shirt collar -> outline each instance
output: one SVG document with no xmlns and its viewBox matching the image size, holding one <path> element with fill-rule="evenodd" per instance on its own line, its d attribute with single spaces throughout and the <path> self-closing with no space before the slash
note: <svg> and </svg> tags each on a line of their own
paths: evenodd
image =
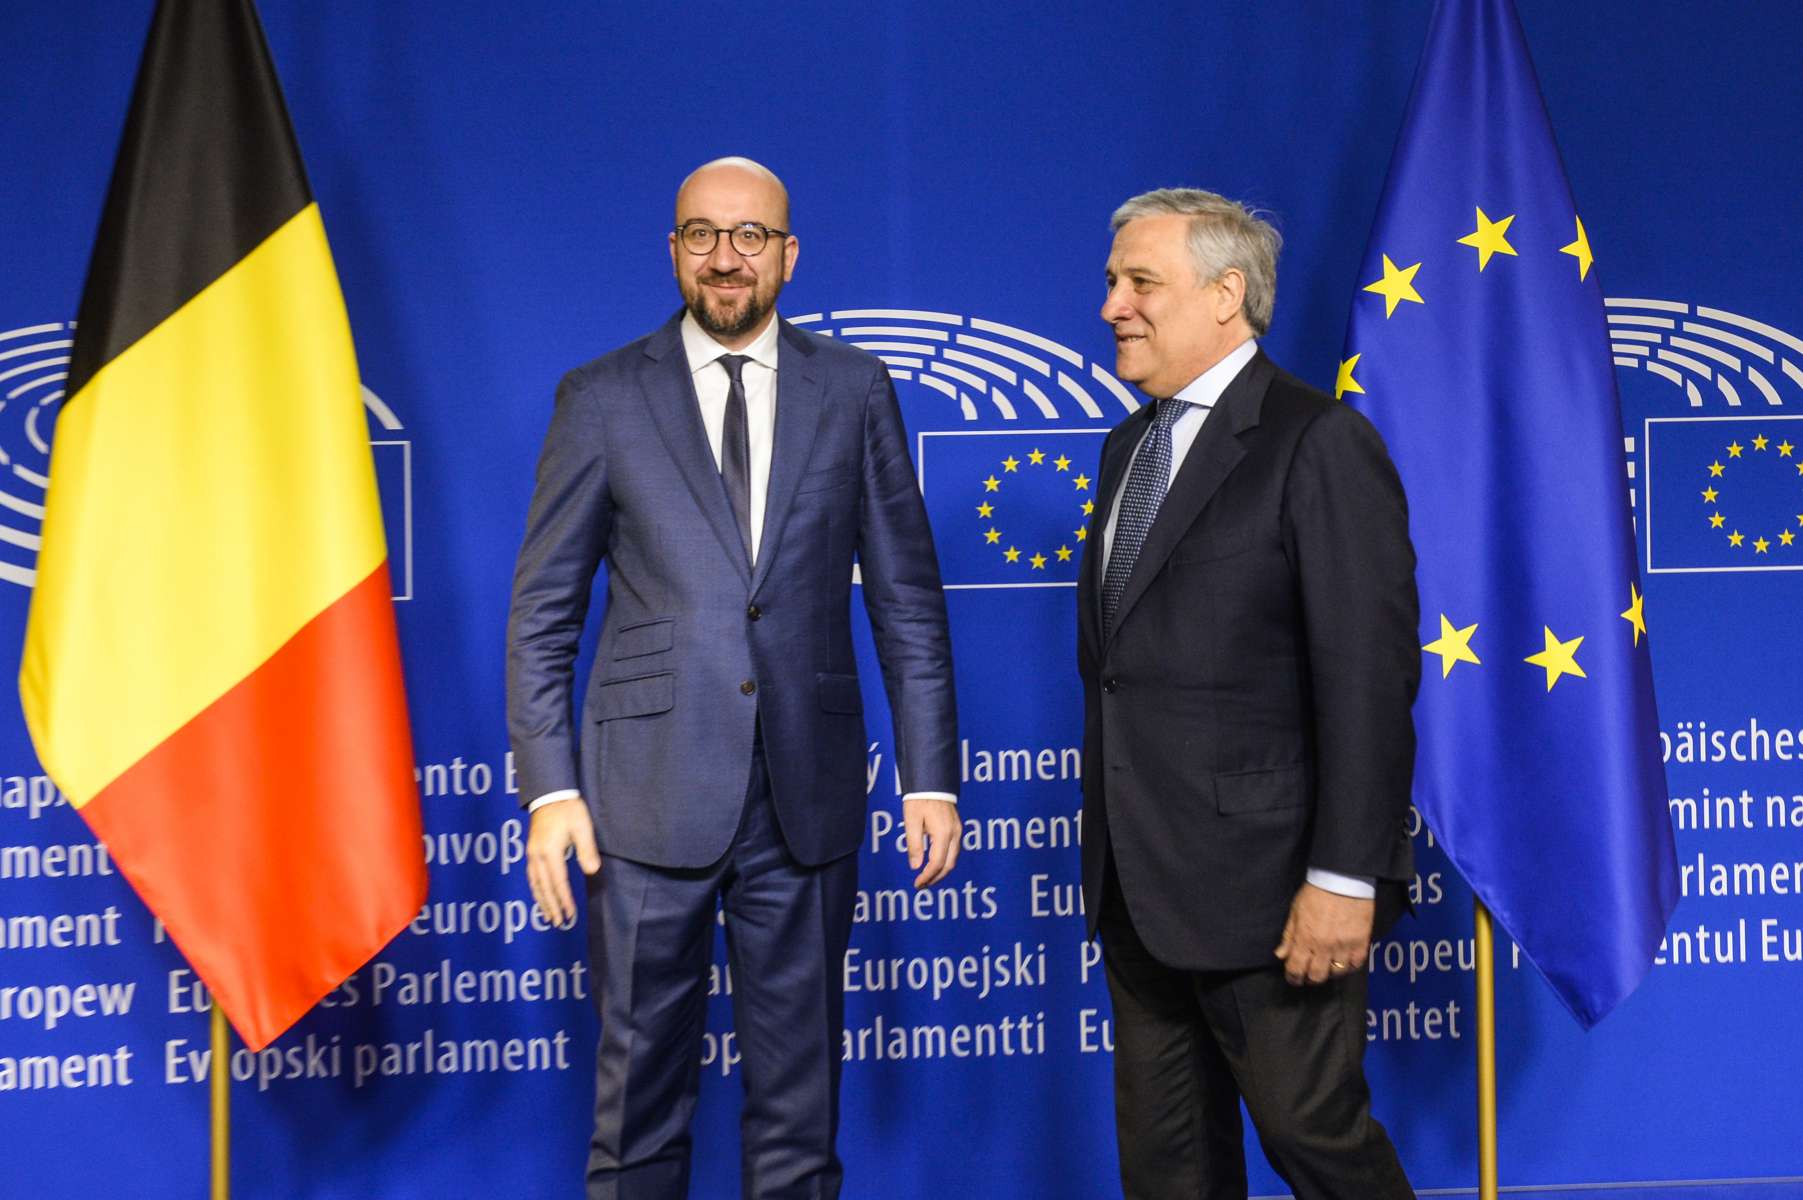
<svg viewBox="0 0 1803 1200">
<path fill-rule="evenodd" d="M 740 354 L 773 371 L 777 370 L 779 318 L 772 320 L 749 346 L 736 351 L 724 347 L 701 327 L 691 312 L 685 311 L 680 327 L 684 350 L 692 375 L 728 354 Z"/>
<path fill-rule="evenodd" d="M 1209 409 L 1217 403 L 1226 388 L 1258 351 L 1256 339 L 1248 338 L 1217 363 L 1178 392 L 1174 398 Z"/>
</svg>

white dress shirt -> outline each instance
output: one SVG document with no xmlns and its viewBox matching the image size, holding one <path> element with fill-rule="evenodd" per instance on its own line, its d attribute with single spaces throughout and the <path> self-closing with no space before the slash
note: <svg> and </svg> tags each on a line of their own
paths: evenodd
<svg viewBox="0 0 1803 1200">
<path fill-rule="evenodd" d="M 774 318 L 746 348 L 731 351 L 702 329 L 691 312 L 685 312 L 679 329 L 709 447 L 718 470 L 721 462 L 725 412 L 731 380 L 720 358 L 734 353 L 750 359 L 741 367 L 741 380 L 745 395 L 750 477 L 749 520 L 753 563 L 761 544 L 774 442 L 779 321 Z M 529 812 L 550 803 L 579 796 L 577 789 L 560 789 L 534 799 L 528 807 Z M 904 795 L 904 799 L 939 799 L 956 803 L 956 795 L 940 792 L 921 792 Z"/>
<path fill-rule="evenodd" d="M 1254 357 L 1258 349 L 1256 340 L 1248 339 L 1176 394 L 1174 398 L 1189 402 L 1191 406 L 1171 426 L 1172 449 L 1169 485 L 1174 480 L 1204 423 L 1227 386 Z M 1307 882 L 1329 892 L 1361 899 L 1372 899 L 1375 895 L 1375 881 L 1373 877 L 1347 875 L 1311 867 L 1306 872 Z M 1105 578 L 1119 513 L 1118 492 L 1109 499 L 1109 513 L 1103 535 L 1102 574 Z M 1123 490 L 1132 468 L 1131 460 L 1120 485 Z M 1133 458 L 1137 459 L 1139 449 L 1136 445 Z"/>
<path fill-rule="evenodd" d="M 773 449 L 778 361 L 778 321 L 773 318 L 752 343 L 739 351 L 728 350 L 701 328 L 692 313 L 685 313 L 681 325 L 681 336 L 709 446 L 718 470 L 721 464 L 724 423 L 730 378 L 721 358 L 734 353 L 750 359 L 741 369 L 741 379 L 745 395 L 750 477 L 749 517 L 752 557 L 754 563 L 761 541 Z"/>
</svg>

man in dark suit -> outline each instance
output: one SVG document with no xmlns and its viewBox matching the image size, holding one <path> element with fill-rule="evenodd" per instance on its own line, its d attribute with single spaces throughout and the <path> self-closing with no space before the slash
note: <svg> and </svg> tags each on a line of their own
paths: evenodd
<svg viewBox="0 0 1803 1200">
<path fill-rule="evenodd" d="M 532 810 L 526 869 L 538 905 L 555 921 L 575 917 L 566 860 L 572 852 L 589 877 L 589 935 L 600 1016 L 595 1127 L 588 1167 L 589 1200 L 665 1200 L 686 1195 L 716 907 L 723 907 L 746 1095 L 741 1124 L 744 1195 L 762 1200 L 831 1200 L 843 1176 L 835 1150 L 843 1016 L 842 985 L 866 803 L 863 709 L 849 626 L 854 556 L 892 708 L 910 860 L 922 888 L 951 870 L 959 845 L 957 740 L 947 619 L 935 555 L 891 382 L 877 358 L 782 322 L 773 307 L 799 256 L 783 184 L 754 161 L 724 158 L 696 170 L 679 189 L 669 251 L 685 307 L 658 331 L 571 372 L 560 385 L 515 576 L 509 631 L 507 710 L 522 792 Z M 608 582 L 595 665 L 572 727 L 573 668 L 595 571 L 605 564 Z"/>
<path fill-rule="evenodd" d="M 1115 330 L 1118 374 L 1155 399 L 1115 428 L 1105 442 L 1079 589 L 1079 665 L 1085 689 L 1083 881 L 1091 932 L 1099 930 L 1114 1009 L 1116 1108 L 1122 1180 L 1128 1198 L 1211 1199 L 1247 1196 L 1240 1104 L 1245 1102 L 1268 1158 L 1301 1199 L 1380 1200 L 1414 1195 L 1384 1129 L 1371 1116 L 1363 1068 L 1367 946 L 1400 907 L 1412 860 L 1404 827 L 1415 747 L 1410 711 L 1419 676 L 1414 560 L 1401 485 L 1378 435 L 1362 416 L 1277 369 L 1253 340 L 1268 329 L 1275 289 L 1276 231 L 1239 204 L 1196 189 L 1168 189 L 1139 195 L 1116 211 L 1103 317 Z"/>
</svg>

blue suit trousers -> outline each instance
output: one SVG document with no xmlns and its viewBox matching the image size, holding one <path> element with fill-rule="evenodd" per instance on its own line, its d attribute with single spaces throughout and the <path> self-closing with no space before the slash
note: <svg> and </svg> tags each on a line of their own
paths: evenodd
<svg viewBox="0 0 1803 1200">
<path fill-rule="evenodd" d="M 748 1200 L 836 1200 L 843 1171 L 836 1150 L 843 1021 L 843 961 L 849 939 L 857 880 L 855 853 L 812 867 L 797 863 L 778 824 L 760 738 L 735 837 L 722 859 L 705 868 L 672 870 L 607 855 L 589 890 L 589 938 L 600 1020 L 595 1127 L 588 1164 L 587 1200 L 680 1200 L 688 1195 L 691 1151 L 690 1125 L 698 1094 L 716 914 L 723 908 L 736 1031 L 745 1096 L 741 1120 L 741 1194 Z"/>
</svg>

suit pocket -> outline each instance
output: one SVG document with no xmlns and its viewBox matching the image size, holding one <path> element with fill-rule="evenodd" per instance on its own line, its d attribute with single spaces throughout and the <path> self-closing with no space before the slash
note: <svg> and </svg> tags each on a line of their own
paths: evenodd
<svg viewBox="0 0 1803 1200">
<path fill-rule="evenodd" d="M 660 619 L 623 627 L 616 631 L 612 643 L 612 656 L 616 661 L 670 650 L 673 644 L 674 619 Z"/>
<path fill-rule="evenodd" d="M 596 686 L 589 708 L 591 719 L 600 722 L 621 718 L 651 715 L 671 710 L 674 699 L 674 672 L 666 672 L 642 677 L 603 681 Z"/>
<path fill-rule="evenodd" d="M 818 695 L 820 708 L 826 712 L 844 714 L 862 714 L 861 691 L 857 676 L 853 675 L 823 673 L 818 675 Z"/>
<path fill-rule="evenodd" d="M 1256 771 L 1217 774 L 1214 779 L 1218 812 L 1223 815 L 1250 813 L 1301 807 L 1307 802 L 1307 775 L 1302 763 L 1290 766 Z"/>
<path fill-rule="evenodd" d="M 810 472 L 802 476 L 797 486 L 797 495 L 826 490 L 850 484 L 855 476 L 849 467 L 833 467 L 826 469 Z"/>
</svg>

